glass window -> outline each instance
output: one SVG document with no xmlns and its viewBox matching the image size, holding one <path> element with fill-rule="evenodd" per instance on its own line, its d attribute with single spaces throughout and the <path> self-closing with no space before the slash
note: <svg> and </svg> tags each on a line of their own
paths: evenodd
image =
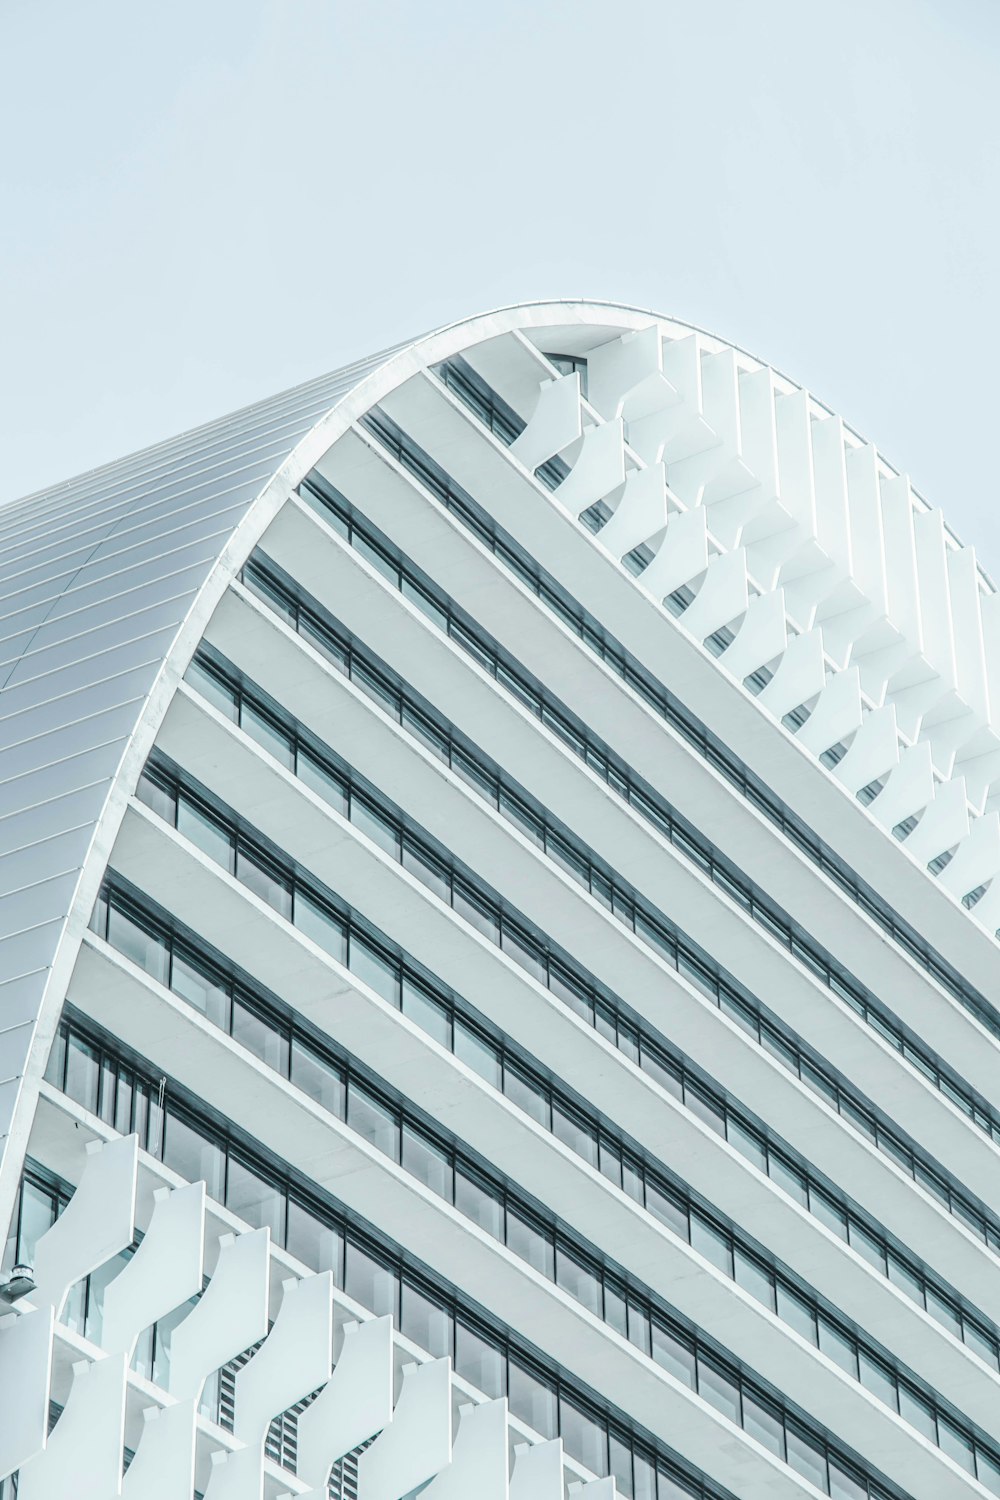
<svg viewBox="0 0 1000 1500">
<path fill-rule="evenodd" d="M 696 1211 L 692 1211 L 690 1218 L 691 1246 L 726 1275 L 732 1278 L 733 1272 L 733 1249 L 729 1236 L 704 1218 Z"/>
<path fill-rule="evenodd" d="M 265 856 L 249 851 L 241 845 L 237 850 L 236 873 L 238 880 L 284 918 L 290 919 L 292 911 L 292 884 Z"/>
<path fill-rule="evenodd" d="M 889 1249 L 887 1253 L 888 1279 L 908 1297 L 919 1306 L 924 1306 L 924 1286 L 922 1278 L 913 1272 Z"/>
<path fill-rule="evenodd" d="M 545 1229 L 508 1207 L 506 1227 L 506 1243 L 511 1250 L 548 1278 L 554 1279 L 554 1250 L 551 1231 Z"/>
<path fill-rule="evenodd" d="M 500 1088 L 502 1071 L 499 1049 L 477 1032 L 473 1031 L 455 1016 L 455 1056 L 496 1089 Z"/>
<path fill-rule="evenodd" d="M 647 1211 L 661 1223 L 685 1241 L 689 1239 L 688 1213 L 685 1205 L 677 1200 L 654 1181 L 645 1180 L 645 1204 Z"/>
<path fill-rule="evenodd" d="M 237 714 L 236 706 L 237 698 L 236 691 L 198 660 L 192 660 L 185 676 L 185 681 L 217 709 L 229 719 L 235 721 Z"/>
<path fill-rule="evenodd" d="M 899 1386 L 899 1407 L 900 1415 L 905 1421 L 933 1443 L 937 1443 L 937 1434 L 935 1416 L 928 1402 L 916 1392 L 901 1382 Z"/>
<path fill-rule="evenodd" d="M 481 899 L 460 881 L 455 881 L 451 893 L 451 900 L 454 911 L 494 944 L 498 944 L 500 926 L 498 914 L 491 904 Z"/>
<path fill-rule="evenodd" d="M 602 1284 L 596 1272 L 576 1256 L 560 1245 L 557 1249 L 556 1266 L 556 1278 L 558 1285 L 581 1303 L 599 1319 L 602 1315 Z"/>
<path fill-rule="evenodd" d="M 791 1327 L 809 1342 L 815 1345 L 817 1339 L 815 1309 L 802 1297 L 795 1292 L 786 1284 L 779 1281 L 776 1287 L 777 1315 L 785 1323 Z"/>
<path fill-rule="evenodd" d="M 424 1134 L 408 1124 L 404 1124 L 402 1134 L 402 1165 L 435 1193 L 451 1202 L 453 1198 L 453 1167 L 451 1157 Z"/>
<path fill-rule="evenodd" d="M 552 1388 L 512 1356 L 509 1361 L 509 1404 L 511 1412 L 548 1439 L 557 1436 L 557 1414 L 556 1395 Z"/>
<path fill-rule="evenodd" d="M 452 1317 L 450 1311 L 408 1281 L 404 1281 L 401 1288 L 401 1306 L 400 1325 L 402 1333 L 437 1358 L 450 1356 L 452 1351 Z"/>
<path fill-rule="evenodd" d="M 456 1166 L 455 1187 L 455 1205 L 459 1210 L 482 1228 L 495 1239 L 503 1240 L 503 1205 L 490 1187 L 460 1164 Z"/>
<path fill-rule="evenodd" d="M 234 839 L 232 834 L 216 819 L 186 797 L 182 797 L 178 800 L 176 825 L 178 832 L 224 869 L 232 873 L 234 866 Z"/>
<path fill-rule="evenodd" d="M 208 1195 L 220 1202 L 224 1199 L 225 1161 L 224 1152 L 218 1143 L 209 1139 L 199 1128 L 185 1118 L 171 1112 L 167 1114 L 163 1153 L 164 1163 L 190 1182 L 205 1180 Z"/>
<path fill-rule="evenodd" d="M 508 1062 L 504 1067 L 503 1092 L 513 1103 L 548 1130 L 550 1123 L 550 1102 L 548 1097 L 530 1077 L 523 1073 L 514 1065 Z"/>
<path fill-rule="evenodd" d="M 853 1472 L 845 1469 L 839 1461 L 831 1457 L 828 1459 L 829 1473 L 829 1485 L 831 1500 L 868 1500 L 869 1492 L 867 1483 Z"/>
<path fill-rule="evenodd" d="M 722 1105 L 710 1097 L 694 1084 L 685 1089 L 685 1103 L 692 1113 L 720 1135 L 725 1135 L 725 1117 Z"/>
<path fill-rule="evenodd" d="M 755 1258 L 736 1246 L 734 1250 L 734 1270 L 736 1282 L 759 1302 L 773 1312 L 775 1308 L 775 1298 L 774 1281 L 771 1271 Z"/>
<path fill-rule="evenodd" d="M 743 1426 L 746 1433 L 769 1451 L 780 1458 L 784 1458 L 784 1427 L 779 1413 L 775 1408 L 745 1390 L 743 1394 Z"/>
<path fill-rule="evenodd" d="M 132 1129 L 133 1078 L 131 1072 L 123 1066 L 119 1066 L 118 1073 L 114 1127 L 121 1134 L 128 1134 Z"/>
<path fill-rule="evenodd" d="M 346 1087 L 341 1070 L 335 1065 L 323 1058 L 297 1038 L 293 1038 L 291 1046 L 291 1081 L 317 1102 L 339 1118 L 344 1118 Z"/>
<path fill-rule="evenodd" d="M 404 839 L 402 850 L 402 863 L 404 868 L 413 875 L 429 890 L 445 903 L 450 905 L 451 883 L 450 875 L 444 864 L 417 846 L 410 839 Z"/>
<path fill-rule="evenodd" d="M 341 1230 L 324 1222 L 315 1212 L 290 1196 L 287 1207 L 288 1222 L 286 1246 L 289 1252 L 315 1271 L 332 1270 L 336 1286 L 343 1286 L 344 1264 L 344 1238 Z"/>
<path fill-rule="evenodd" d="M 812 1483 L 820 1490 L 828 1490 L 825 1453 L 818 1442 L 795 1427 L 789 1427 L 786 1434 L 787 1446 L 787 1462 L 794 1470 Z"/>
<path fill-rule="evenodd" d="M 455 1329 L 456 1350 L 455 1355 L 455 1371 L 494 1400 L 506 1393 L 506 1361 L 504 1353 L 490 1341 L 458 1319 Z"/>
<path fill-rule="evenodd" d="M 240 725 L 247 734 L 259 743 L 264 750 L 288 769 L 293 769 L 295 759 L 292 736 L 269 716 L 261 712 L 252 704 L 244 700 L 241 708 Z"/>
<path fill-rule="evenodd" d="M 961 1339 L 961 1320 L 956 1307 L 952 1303 L 939 1295 L 929 1284 L 926 1288 L 926 1302 L 927 1310 L 936 1321 L 953 1333 L 955 1337 Z"/>
<path fill-rule="evenodd" d="M 775 1154 L 769 1157 L 769 1174 L 772 1180 L 800 1205 L 808 1206 L 808 1197 L 806 1181 L 802 1173 L 793 1167 L 782 1158 Z"/>
<path fill-rule="evenodd" d="M 735 1424 L 740 1425 L 740 1392 L 734 1379 L 708 1359 L 698 1358 L 698 1395 Z"/>
<path fill-rule="evenodd" d="M 400 830 L 392 821 L 365 798 L 356 792 L 352 792 L 350 808 L 350 820 L 359 831 L 392 857 L 398 860 L 400 855 Z"/>
<path fill-rule="evenodd" d="M 653 1320 L 651 1331 L 651 1354 L 654 1361 L 669 1374 L 693 1390 L 696 1384 L 696 1364 L 694 1347 L 690 1339 L 668 1328 L 657 1320 Z"/>
<path fill-rule="evenodd" d="M 859 1349 L 859 1377 L 862 1385 L 891 1409 L 895 1411 L 897 1407 L 897 1395 L 895 1378 L 887 1367 L 867 1354 L 864 1349 Z"/>
<path fill-rule="evenodd" d="M 608 1466 L 607 1432 L 605 1426 L 586 1413 L 565 1396 L 561 1396 L 559 1402 L 559 1418 L 560 1432 L 566 1452 L 595 1473 L 604 1474 Z"/>
<path fill-rule="evenodd" d="M 338 773 L 326 766 L 304 749 L 300 749 L 297 760 L 296 774 L 303 783 L 329 804 L 334 811 L 346 818 L 348 817 L 348 795 L 346 783 Z"/>
<path fill-rule="evenodd" d="M 355 1242 L 349 1241 L 347 1245 L 345 1287 L 347 1294 L 377 1316 L 388 1314 L 398 1320 L 398 1278 L 396 1272 L 383 1264 Z"/>
<path fill-rule="evenodd" d="M 858 1379 L 858 1359 L 855 1341 L 830 1322 L 821 1312 L 818 1317 L 819 1341 L 819 1349 L 854 1378 Z"/>
<path fill-rule="evenodd" d="M 400 981 L 399 964 L 352 929 L 350 941 L 349 966 L 360 982 L 366 985 L 391 1004 L 398 1007 L 400 1003 Z"/>
<path fill-rule="evenodd" d="M 351 1078 L 348 1093 L 347 1121 L 349 1126 L 378 1149 L 394 1160 L 399 1160 L 400 1123 L 397 1112 L 386 1103 L 378 1098 L 363 1085 Z"/>
<path fill-rule="evenodd" d="M 16 1254 L 16 1261 L 34 1266 L 37 1242 L 56 1220 L 56 1207 L 54 1195 L 26 1179 L 22 1182 L 20 1213 Z"/>
<path fill-rule="evenodd" d="M 224 981 L 215 977 L 209 969 L 175 949 L 172 955 L 170 977 L 170 988 L 223 1030 L 229 1031 L 229 1001 L 228 988 Z"/>
<path fill-rule="evenodd" d="M 96 1049 L 71 1033 L 67 1041 L 65 1093 L 71 1098 L 93 1113 L 97 1112 L 99 1081 L 99 1055 Z"/>
<path fill-rule="evenodd" d="M 230 1210 L 256 1227 L 269 1227 L 273 1241 L 283 1245 L 285 1241 L 285 1191 L 263 1178 L 256 1169 L 235 1155 L 230 1155 L 227 1178 L 226 1205 Z"/>
<path fill-rule="evenodd" d="M 277 1029 L 274 1023 L 266 1019 L 252 1007 L 237 998 L 233 1000 L 232 1036 L 235 1041 L 245 1047 L 272 1069 L 287 1077 L 289 1065 L 289 1040 L 287 1035 Z"/>
<path fill-rule="evenodd" d="M 337 961 L 345 966 L 347 961 L 347 937 L 345 925 L 337 916 L 302 892 L 297 890 L 295 897 L 294 922 L 302 933 Z"/>
<path fill-rule="evenodd" d="M 747 1129 L 731 1115 L 727 1119 L 727 1128 L 726 1133 L 729 1144 L 747 1161 L 763 1173 L 767 1174 L 767 1153 L 765 1143 L 757 1134 Z"/>
<path fill-rule="evenodd" d="M 858 1253 L 884 1275 L 886 1271 L 886 1259 L 884 1246 L 870 1234 L 854 1219 L 849 1220 L 849 1243 Z"/>
<path fill-rule="evenodd" d="M 451 1043 L 451 1017 L 447 1008 L 429 994 L 427 990 L 404 972 L 402 979 L 401 1009 L 403 1014 L 409 1018 L 434 1040 L 447 1049 Z"/>
<path fill-rule="evenodd" d="M 579 1156 L 594 1167 L 597 1163 L 598 1148 L 596 1127 L 586 1124 L 579 1116 L 566 1110 L 558 1101 L 554 1101 L 552 1108 L 552 1132 Z"/>
<path fill-rule="evenodd" d="M 502 933 L 502 950 L 532 977 L 544 985 L 546 976 L 546 961 L 541 949 L 528 938 L 515 931 L 505 921 Z"/>
<path fill-rule="evenodd" d="M 602 1174 L 620 1188 L 622 1184 L 622 1154 L 620 1146 L 602 1135 L 599 1144 L 599 1167 Z"/>
<path fill-rule="evenodd" d="M 126 911 L 116 902 L 112 902 L 109 913 L 108 926 L 108 941 L 114 948 L 140 967 L 156 981 L 166 985 L 168 966 L 168 951 L 164 939 L 147 924 Z"/>
<path fill-rule="evenodd" d="M 938 1416 L 938 1441 L 942 1451 L 971 1475 L 974 1471 L 973 1453 L 971 1439 L 962 1433 L 945 1417 Z"/>
<path fill-rule="evenodd" d="M 136 798 L 147 806 L 170 826 L 175 826 L 177 814 L 177 799 L 174 790 L 161 784 L 158 778 L 155 779 L 145 770 L 137 783 Z"/>
<path fill-rule="evenodd" d="M 64 1085 L 67 1041 L 65 1031 L 60 1027 L 52 1043 L 44 1074 L 45 1080 L 60 1090 L 64 1090 Z"/>
<path fill-rule="evenodd" d="M 842 1240 L 847 1238 L 847 1216 L 844 1210 L 819 1189 L 810 1192 L 810 1207 L 815 1217 Z"/>
</svg>

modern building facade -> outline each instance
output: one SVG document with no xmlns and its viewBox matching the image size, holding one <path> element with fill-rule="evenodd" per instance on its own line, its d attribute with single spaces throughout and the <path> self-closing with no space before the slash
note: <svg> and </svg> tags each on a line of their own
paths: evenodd
<svg viewBox="0 0 1000 1500">
<path fill-rule="evenodd" d="M 20 1500 L 275 1500 L 282 1495 L 390 1500 L 610 1500 L 963 1500 L 1000 1493 L 1000 605 L 972 552 L 869 444 L 805 391 L 743 352 L 671 320 L 620 306 L 570 302 L 520 306 L 452 326 L 0 511 L 3 638 L 0 676 L 0 1220 L 6 1232 L 0 1325 L 0 1480 Z"/>
</svg>

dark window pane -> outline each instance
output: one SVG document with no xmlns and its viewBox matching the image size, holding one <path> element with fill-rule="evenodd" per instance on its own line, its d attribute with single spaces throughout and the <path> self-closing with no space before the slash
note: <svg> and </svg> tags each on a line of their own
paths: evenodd
<svg viewBox="0 0 1000 1500">
<path fill-rule="evenodd" d="M 725 1372 L 708 1359 L 698 1359 L 698 1394 L 731 1421 L 738 1425 L 740 1421 L 740 1393 L 734 1380 Z"/>
<path fill-rule="evenodd" d="M 290 1198 L 287 1206 L 288 1222 L 286 1246 L 289 1252 L 315 1271 L 331 1270 L 337 1287 L 343 1286 L 343 1234 L 341 1230 L 322 1221 L 314 1212 L 294 1198 Z"/>
<path fill-rule="evenodd" d="M 493 1399 L 500 1397 L 505 1393 L 506 1384 L 505 1371 L 506 1363 L 505 1354 L 491 1342 L 459 1320 L 456 1326 L 456 1345 L 455 1364 L 456 1372 Z"/>
<path fill-rule="evenodd" d="M 292 909 L 292 897 L 291 884 L 265 856 L 250 852 L 242 846 L 237 849 L 236 875 L 239 881 L 282 916 L 290 920 Z"/>
<path fill-rule="evenodd" d="M 297 892 L 295 898 L 294 923 L 306 936 L 337 961 L 346 965 L 347 959 L 347 938 L 345 926 L 337 916 L 301 892 Z"/>
<path fill-rule="evenodd" d="M 398 860 L 400 853 L 400 831 L 389 818 L 378 810 L 363 797 L 354 792 L 351 797 L 350 820 L 360 832 L 393 858 Z"/>
<path fill-rule="evenodd" d="M 454 1052 L 457 1057 L 493 1087 L 500 1090 L 502 1078 L 502 1068 L 499 1050 L 495 1044 L 468 1027 L 456 1017 L 454 1023 Z"/>
<path fill-rule="evenodd" d="M 606 1428 L 562 1395 L 559 1404 L 560 1433 L 566 1451 L 586 1467 L 599 1474 L 606 1473 L 608 1461 Z"/>
<path fill-rule="evenodd" d="M 545 1438 L 554 1438 L 557 1434 L 557 1409 L 555 1391 L 515 1359 L 511 1358 L 509 1362 L 509 1403 L 511 1412 L 537 1431 Z"/>
<path fill-rule="evenodd" d="M 509 1062 L 504 1068 L 503 1089 L 505 1095 L 516 1105 L 545 1128 L 549 1129 L 551 1108 L 549 1098 L 529 1076 L 523 1073 Z"/>
<path fill-rule="evenodd" d="M 787 1462 L 791 1467 L 821 1490 L 827 1490 L 826 1462 L 825 1455 L 818 1442 L 794 1427 L 787 1430 Z"/>
<path fill-rule="evenodd" d="M 108 920 L 108 941 L 110 945 L 140 967 L 154 979 L 163 984 L 167 983 L 168 955 L 165 940 L 146 924 L 121 908 L 116 902 L 112 902 Z"/>
<path fill-rule="evenodd" d="M 495 1239 L 503 1240 L 503 1206 L 490 1187 L 468 1173 L 461 1165 L 456 1168 L 455 1189 L 455 1206 Z"/>
<path fill-rule="evenodd" d="M 377 1316 L 392 1315 L 394 1319 L 398 1318 L 398 1278 L 395 1271 L 385 1266 L 357 1244 L 350 1241 L 347 1246 L 345 1289 L 348 1295 Z"/>
<path fill-rule="evenodd" d="M 219 679 L 217 675 L 195 659 L 190 664 L 184 680 L 228 719 L 236 721 L 236 691 Z"/>
<path fill-rule="evenodd" d="M 297 1039 L 293 1039 L 291 1050 L 291 1081 L 317 1102 L 339 1118 L 344 1118 L 346 1089 L 341 1071 L 333 1064 L 328 1062 Z"/>
<path fill-rule="evenodd" d="M 166 1118 L 163 1157 L 164 1163 L 190 1182 L 205 1180 L 208 1195 L 218 1201 L 223 1201 L 225 1174 L 225 1158 L 221 1147 L 185 1118 L 169 1113 Z"/>
<path fill-rule="evenodd" d="M 596 1166 L 598 1151 L 596 1127 L 587 1124 L 574 1113 L 568 1111 L 557 1102 L 553 1104 L 552 1117 L 552 1132 L 576 1153 L 592 1166 Z"/>
<path fill-rule="evenodd" d="M 784 1283 L 779 1282 L 776 1289 L 777 1295 L 777 1314 L 780 1319 L 798 1332 L 804 1338 L 815 1345 L 816 1341 L 816 1321 L 814 1308 L 805 1300 Z"/>
<path fill-rule="evenodd" d="M 233 1000 L 232 1036 L 234 1040 L 249 1050 L 269 1067 L 284 1076 L 288 1075 L 289 1053 L 289 1041 L 287 1036 L 252 1008 L 238 999 Z"/>
<path fill-rule="evenodd" d="M 70 1035 L 67 1044 L 65 1093 L 89 1111 L 96 1113 L 98 1100 L 99 1080 L 99 1062 L 97 1050 L 76 1036 Z"/>
<path fill-rule="evenodd" d="M 763 1305 L 773 1311 L 776 1305 L 773 1274 L 754 1257 L 735 1247 L 734 1261 L 735 1281 Z"/>
<path fill-rule="evenodd" d="M 401 1289 L 401 1332 L 435 1357 L 450 1356 L 452 1341 L 452 1317 L 449 1311 L 408 1282 L 404 1282 Z"/>
<path fill-rule="evenodd" d="M 400 1125 L 397 1113 L 363 1086 L 352 1079 L 348 1091 L 347 1121 L 349 1126 L 378 1149 L 395 1160 L 399 1160 L 399 1147 Z"/>
<path fill-rule="evenodd" d="M 345 781 L 338 773 L 327 767 L 305 750 L 300 750 L 297 758 L 296 773 L 303 783 L 329 804 L 332 809 L 346 818 L 348 814 L 348 795 Z"/>
<path fill-rule="evenodd" d="M 237 1157 L 230 1156 L 227 1180 L 226 1207 L 256 1227 L 269 1227 L 273 1241 L 281 1245 L 285 1242 L 285 1191 L 258 1174 L 257 1170 Z"/>
<path fill-rule="evenodd" d="M 557 1251 L 557 1264 L 556 1279 L 559 1285 L 600 1319 L 602 1315 L 602 1284 L 596 1273 L 579 1258 L 560 1246 Z"/>
<path fill-rule="evenodd" d="M 224 981 L 214 976 L 209 969 L 188 958 L 184 953 L 175 950 L 171 961 L 170 988 L 219 1027 L 228 1031 L 230 1022 L 228 988 Z"/>
<path fill-rule="evenodd" d="M 426 1136 L 409 1125 L 403 1125 L 402 1166 L 436 1193 L 451 1203 L 453 1196 L 453 1167 L 450 1155 Z"/>
<path fill-rule="evenodd" d="M 543 1229 L 511 1209 L 508 1208 L 506 1242 L 511 1250 L 551 1280 L 554 1274 L 554 1250 L 551 1232 Z"/>
<path fill-rule="evenodd" d="M 768 1404 L 757 1400 L 751 1393 L 743 1391 L 743 1427 L 746 1432 L 763 1446 L 780 1458 L 784 1458 L 784 1445 L 783 1424 L 777 1411 Z"/>
<path fill-rule="evenodd" d="M 821 1312 L 818 1317 L 819 1333 L 819 1349 L 856 1380 L 858 1377 L 858 1362 L 856 1342 L 830 1323 Z"/>
<path fill-rule="evenodd" d="M 399 964 L 356 933 L 351 932 L 349 966 L 360 982 L 366 985 L 391 1004 L 398 1007 L 400 1002 L 400 981 Z"/>
<path fill-rule="evenodd" d="M 421 986 L 404 973 L 402 980 L 401 1008 L 404 1015 L 408 1017 L 426 1033 L 446 1049 L 451 1046 L 451 1018 L 447 1008 L 435 999 Z"/>
<path fill-rule="evenodd" d="M 241 709 L 240 724 L 244 731 L 261 745 L 264 750 L 288 769 L 292 769 L 294 764 L 294 754 L 292 736 L 267 715 L 260 712 L 254 705 L 245 701 Z"/>
<path fill-rule="evenodd" d="M 654 1319 L 651 1329 L 651 1352 L 653 1360 L 674 1377 L 692 1389 L 695 1389 L 695 1353 L 690 1340 L 673 1332 Z"/>
<path fill-rule="evenodd" d="M 691 1246 L 730 1278 L 733 1274 L 733 1250 L 729 1237 L 694 1210 L 691 1214 Z"/>
<path fill-rule="evenodd" d="M 213 817 L 185 797 L 180 797 L 177 809 L 177 829 L 182 836 L 188 839 L 212 860 L 231 873 L 233 869 L 234 843 L 233 836 Z"/>
</svg>

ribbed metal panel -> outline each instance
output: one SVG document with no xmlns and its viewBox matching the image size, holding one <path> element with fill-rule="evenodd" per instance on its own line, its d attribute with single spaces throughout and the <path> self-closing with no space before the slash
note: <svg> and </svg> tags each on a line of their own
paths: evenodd
<svg viewBox="0 0 1000 1500">
<path fill-rule="evenodd" d="M 391 349 L 141 452 L 0 508 L 0 1142 L 8 1137 L 32 1036 L 81 874 L 121 761 L 177 634 L 234 529 L 302 437 L 343 397 L 397 350 Z"/>
</svg>

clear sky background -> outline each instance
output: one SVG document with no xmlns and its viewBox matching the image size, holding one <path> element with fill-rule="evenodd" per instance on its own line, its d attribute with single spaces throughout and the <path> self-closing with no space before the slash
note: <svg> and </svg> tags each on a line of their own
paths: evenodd
<svg viewBox="0 0 1000 1500">
<path fill-rule="evenodd" d="M 701 325 L 772 363 L 844 415 L 937 504 L 995 577 L 1000 571 L 996 349 L 1000 327 L 1000 4 L 995 0 L 306 0 L 0 0 L 0 500 L 38 488 L 439 324 L 512 301 L 578 295 L 632 302 Z"/>
</svg>

